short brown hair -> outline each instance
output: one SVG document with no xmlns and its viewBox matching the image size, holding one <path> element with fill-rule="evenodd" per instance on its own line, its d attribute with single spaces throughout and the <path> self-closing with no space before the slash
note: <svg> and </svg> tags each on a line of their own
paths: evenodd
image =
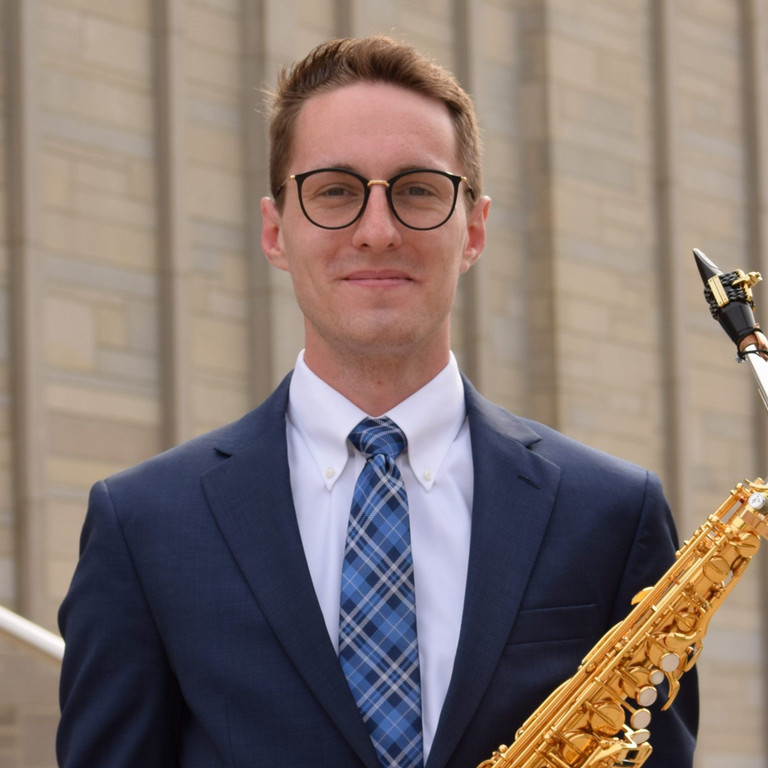
<svg viewBox="0 0 768 768">
<path fill-rule="evenodd" d="M 480 195 L 482 183 L 481 157 L 482 153 L 480 137 L 472 101 L 452 73 L 421 54 L 411 46 L 383 36 L 373 36 L 364 38 L 346 38 L 327 41 L 313 49 L 305 58 L 280 72 L 277 83 L 277 90 L 271 97 L 270 148 L 270 183 L 272 194 L 276 200 L 289 171 L 296 121 L 303 105 L 311 96 L 359 82 L 380 82 L 397 85 L 443 102 L 448 108 L 454 125 L 459 157 L 473 200 Z"/>
</svg>

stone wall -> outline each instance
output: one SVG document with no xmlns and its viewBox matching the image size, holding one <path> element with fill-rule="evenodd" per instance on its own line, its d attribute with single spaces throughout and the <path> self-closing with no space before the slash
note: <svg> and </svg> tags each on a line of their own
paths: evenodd
<svg viewBox="0 0 768 768">
<path fill-rule="evenodd" d="M 730 344 L 708 314 L 690 252 L 698 246 L 724 267 L 768 270 L 768 0 L 111 0 L 0 0 L 0 601 L 50 629 L 74 566 L 88 488 L 96 479 L 236 416 L 264 397 L 291 367 L 301 345 L 302 329 L 287 277 L 269 269 L 260 252 L 258 200 L 267 191 L 262 89 L 281 66 L 329 36 L 381 32 L 403 37 L 455 70 L 476 100 L 486 145 L 486 187 L 493 200 L 487 253 L 462 283 L 454 320 L 455 347 L 462 366 L 483 393 L 520 414 L 537 418 L 579 439 L 650 467 L 661 475 L 684 537 L 706 518 L 739 480 L 766 472 L 766 421 L 747 370 L 734 365 Z M 703 689 L 702 732 L 697 768 L 760 768 L 766 764 L 766 556 L 761 557 L 712 624 L 700 665 Z M 0 707 L 0 761 L 23 750 L 16 703 Z M 768 308 L 768 292 L 756 288 L 757 301 Z"/>
<path fill-rule="evenodd" d="M 57 690 L 58 686 L 59 666 L 57 662 L 0 632 L 0 738 L 0 768 L 54 768 L 56 764 L 54 749 L 55 733 L 58 720 Z"/>
</svg>

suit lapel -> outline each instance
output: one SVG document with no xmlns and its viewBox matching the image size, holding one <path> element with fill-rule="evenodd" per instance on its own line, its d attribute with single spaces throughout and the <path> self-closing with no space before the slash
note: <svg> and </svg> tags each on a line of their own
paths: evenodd
<svg viewBox="0 0 768 768">
<path fill-rule="evenodd" d="M 292 502 L 285 430 L 288 378 L 264 404 L 236 424 L 219 445 L 219 452 L 229 457 L 202 478 L 207 498 L 228 546 L 263 613 L 302 677 L 366 766 L 381 768 L 330 642 L 308 570 Z M 560 469 L 528 449 L 540 438 L 520 420 L 480 397 L 465 379 L 474 465 L 474 490 L 471 547 L 462 627 L 452 676 L 427 768 L 445 766 L 481 701 L 508 638 L 545 532 L 557 488 Z"/>
<path fill-rule="evenodd" d="M 492 677 L 512 628 L 547 526 L 559 482 L 559 467 L 530 451 L 530 446 L 541 438 L 523 422 L 480 397 L 469 383 L 465 381 L 474 466 L 474 490 L 470 555 L 462 627 L 451 681 L 426 768 L 441 768 L 446 764 L 473 716 Z"/>
<path fill-rule="evenodd" d="M 285 416 L 288 392 L 287 378 L 270 399 L 240 422 L 219 450 L 230 457 L 203 477 L 204 488 L 214 515 L 231 552 L 265 616 L 283 647 L 310 688 L 365 764 L 372 768 L 381 768 L 329 638 L 307 566 L 293 505 L 287 459 Z"/>
</svg>

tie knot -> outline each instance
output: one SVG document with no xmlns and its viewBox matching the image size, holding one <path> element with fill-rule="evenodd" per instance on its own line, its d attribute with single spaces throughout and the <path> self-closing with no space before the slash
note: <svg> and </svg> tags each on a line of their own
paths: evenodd
<svg viewBox="0 0 768 768">
<path fill-rule="evenodd" d="M 406 446 L 406 437 L 397 424 L 387 417 L 363 419 L 352 431 L 349 436 L 351 443 L 368 459 L 375 455 L 383 455 L 393 460 L 399 456 Z"/>
</svg>

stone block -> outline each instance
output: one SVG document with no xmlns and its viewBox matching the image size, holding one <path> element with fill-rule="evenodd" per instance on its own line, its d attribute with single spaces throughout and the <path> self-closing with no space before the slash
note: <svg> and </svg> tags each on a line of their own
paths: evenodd
<svg viewBox="0 0 768 768">
<path fill-rule="evenodd" d="M 133 270 L 150 270 L 155 267 L 156 253 L 156 237 L 153 232 L 123 223 L 101 218 L 92 218 L 89 214 L 67 215 L 63 213 L 49 211 L 45 217 L 43 245 L 53 253 L 75 255 L 106 264 L 108 263 L 129 268 Z"/>
<path fill-rule="evenodd" d="M 187 74 L 191 83 L 207 92 L 214 92 L 219 98 L 223 93 L 232 98 L 238 93 L 239 83 L 239 69 L 241 62 L 235 51 L 224 53 L 197 45 L 190 45 L 186 63 Z"/>
<path fill-rule="evenodd" d="M 208 124 L 197 121 L 189 123 L 186 129 L 187 150 L 188 156 L 201 165 L 229 172 L 239 172 L 243 165 L 241 138 L 237 131 L 231 128 Z"/>
<path fill-rule="evenodd" d="M 116 194 L 124 194 L 127 190 L 127 179 L 126 164 L 117 159 L 81 157 L 77 157 L 73 164 L 74 179 L 78 189 L 91 191 L 106 192 Z"/>
<path fill-rule="evenodd" d="M 145 132 L 151 130 L 154 118 L 154 112 L 151 93 L 104 80 L 99 68 L 87 74 L 81 73 L 76 75 L 66 71 L 49 70 L 45 72 L 42 85 L 43 101 L 47 109 L 62 114 L 75 114 L 85 121 L 118 125 L 130 130 Z"/>
<path fill-rule="evenodd" d="M 219 318 L 199 317 L 192 322 L 193 343 L 192 360 L 195 366 L 199 368 L 243 376 L 247 370 L 249 339 L 249 330 L 246 324 L 233 322 Z"/>
<path fill-rule="evenodd" d="M 83 494 L 96 482 L 125 468 L 125 464 L 103 460 L 87 460 L 63 457 L 49 457 L 46 462 L 46 471 L 48 480 L 53 491 Z"/>
<path fill-rule="evenodd" d="M 551 76 L 554 82 L 591 88 L 595 88 L 599 80 L 598 56 L 596 50 L 591 46 L 562 37 L 557 37 L 549 40 L 550 68 Z"/>
<path fill-rule="evenodd" d="M 599 198 L 592 192 L 586 190 L 583 186 L 572 185 L 568 187 L 562 184 L 553 190 L 553 208 L 554 218 L 553 223 L 559 232 L 570 235 L 580 235 L 594 238 L 597 231 L 599 210 Z"/>
<path fill-rule="evenodd" d="M 103 347 L 121 348 L 125 346 L 128 340 L 127 323 L 125 312 L 114 306 L 98 305 L 92 308 L 96 319 L 97 335 L 97 343 Z"/>
<path fill-rule="evenodd" d="M 152 74 L 151 35 L 145 30 L 115 22 L 103 16 L 88 15 L 84 18 L 82 34 L 82 55 L 83 59 L 104 73 L 128 78 L 134 82 L 147 83 Z M 137 6 L 146 6 L 144 2 L 138 2 Z"/>
<path fill-rule="evenodd" d="M 141 200 L 154 201 L 157 196 L 157 182 L 156 169 L 151 162 L 133 157 L 126 163 L 127 183 L 127 187 L 130 194 L 134 197 Z"/>
<path fill-rule="evenodd" d="M 152 18 L 152 5 L 151 0 L 133 0 L 129 3 L 111 3 L 106 5 L 100 0 L 67 0 L 68 5 L 78 12 L 78 16 L 87 16 L 92 14 L 109 20 L 120 26 L 143 28 L 148 28 Z"/>
<path fill-rule="evenodd" d="M 115 418 L 98 418 L 90 415 L 53 413 L 49 415 L 48 426 L 49 447 L 51 455 L 89 460 L 105 460 L 119 464 L 136 463 L 161 450 L 160 438 L 156 427 L 152 425 L 120 422 Z"/>
<path fill-rule="evenodd" d="M 74 546 L 66 555 L 49 555 L 44 567 L 46 594 L 56 605 L 60 604 L 66 595 L 71 583 L 77 560 L 78 547 Z"/>
<path fill-rule="evenodd" d="M 20 725 L 20 733 L 21 749 L 24 765 L 36 768 L 53 768 L 57 765 L 55 753 L 55 739 L 58 722 L 58 709 L 55 705 L 50 707 L 48 713 L 37 712 L 31 713 L 22 718 Z"/>
<path fill-rule="evenodd" d="M 616 53 L 623 53 L 637 44 L 638 34 L 638 26 L 643 23 L 644 15 L 637 12 L 636 5 L 628 3 L 618 4 L 610 0 L 583 0 L 576 4 L 563 0 L 556 0 L 549 3 L 547 21 L 553 36 L 571 39 L 598 52 L 604 50 Z"/>
<path fill-rule="evenodd" d="M 516 37 L 517 17 L 514 7 L 506 4 L 498 4 L 484 3 L 479 6 L 476 22 L 477 33 L 483 42 L 481 55 L 484 61 L 500 62 L 506 69 L 515 65 L 515 47 L 510 45 L 510 41 Z"/>
<path fill-rule="evenodd" d="M 239 50 L 241 43 L 241 30 L 240 21 L 236 13 L 218 9 L 203 5 L 188 4 L 185 9 L 183 17 L 185 40 L 198 46 L 211 48 L 219 52 L 229 55 L 233 55 Z"/>
<path fill-rule="evenodd" d="M 80 530 L 84 522 L 86 507 L 85 493 L 78 499 L 52 499 L 48 506 L 47 515 L 47 524 L 45 534 L 45 548 L 51 558 L 71 558 L 78 550 Z"/>
<path fill-rule="evenodd" d="M 40 25 L 42 45 L 49 55 L 58 59 L 71 59 L 80 55 L 82 43 L 82 26 L 83 18 L 76 8 L 69 7 L 55 6 L 49 3 L 45 3 L 40 6 Z"/>
<path fill-rule="evenodd" d="M 193 215 L 227 225 L 242 224 L 245 213 L 245 205 L 242 181 L 235 175 L 222 170 L 199 166 L 189 167 L 187 193 L 190 211 Z"/>
<path fill-rule="evenodd" d="M 43 182 L 42 186 L 45 204 L 60 209 L 72 210 L 75 205 L 74 187 L 73 180 L 74 170 L 71 160 L 63 156 L 49 153 L 43 156 L 41 164 L 41 171 L 43 175 Z"/>
<path fill-rule="evenodd" d="M 585 125 L 596 129 L 602 134 L 613 134 L 630 139 L 637 136 L 637 120 L 638 108 L 634 100 L 628 98 L 626 94 L 611 94 L 574 87 L 558 88 L 554 107 L 556 111 L 554 118 L 557 125 L 561 120 Z"/>
<path fill-rule="evenodd" d="M 45 302 L 44 308 L 45 324 L 45 355 L 47 363 L 53 367 L 65 370 L 84 371 L 94 370 L 96 362 L 96 330 L 93 311 L 90 307 L 79 302 L 56 297 L 48 297 Z"/>
<path fill-rule="evenodd" d="M 251 399 L 251 394 L 246 387 L 235 387 L 231 381 L 208 379 L 200 377 L 195 382 L 192 390 L 195 431 L 199 433 L 228 423 L 237 419 L 255 405 Z"/>
<path fill-rule="evenodd" d="M 0 632 L 0 671 L 3 681 L 0 691 L 0 766 L 12 766 L 16 768 L 55 768 L 54 741 L 58 718 L 58 686 L 59 664 L 11 637 Z"/>
<path fill-rule="evenodd" d="M 634 163 L 617 154 L 613 154 L 567 142 L 559 142 L 554 153 L 554 169 L 557 174 L 576 179 L 582 182 L 595 185 L 602 190 L 624 194 L 631 194 L 637 187 L 638 170 Z"/>
<path fill-rule="evenodd" d="M 71 255 L 58 255 L 50 254 L 44 258 L 44 270 L 46 279 L 54 281 L 61 290 L 94 291 L 100 293 L 104 300 L 131 298 L 155 299 L 158 291 L 157 277 L 154 273 L 117 265 L 101 263 Z"/>
<path fill-rule="evenodd" d="M 46 119 L 46 138 L 66 144 L 74 149 L 101 152 L 111 155 L 148 160 L 153 158 L 155 149 L 152 138 L 148 132 L 126 129 L 121 126 L 91 121 L 82 118 L 78 115 L 67 115 L 59 113 L 50 113 Z"/>
<path fill-rule="evenodd" d="M 81 385 L 60 382 L 48 384 L 46 388 L 46 406 L 54 413 L 77 415 L 88 418 L 99 417 L 135 425 L 156 426 L 159 422 L 159 403 L 156 397 L 136 393 L 115 391 L 108 389 L 100 389 L 91 385 Z"/>
</svg>

